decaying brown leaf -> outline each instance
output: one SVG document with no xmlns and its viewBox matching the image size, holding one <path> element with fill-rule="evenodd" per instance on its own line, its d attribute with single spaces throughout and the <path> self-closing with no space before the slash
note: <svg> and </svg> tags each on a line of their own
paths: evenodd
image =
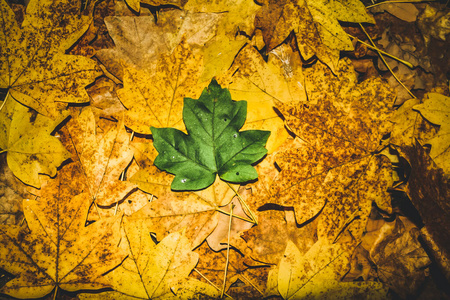
<svg viewBox="0 0 450 300">
<path fill-rule="evenodd" d="M 426 268 L 431 262 L 427 254 L 418 241 L 419 229 L 404 217 L 398 217 L 394 222 L 386 223 L 380 228 L 376 232 L 372 232 L 364 237 L 364 245 L 372 245 L 369 251 L 371 260 L 375 263 L 379 277 L 384 283 L 398 293 L 403 299 L 415 293 L 425 279 L 427 271 Z"/>
</svg>

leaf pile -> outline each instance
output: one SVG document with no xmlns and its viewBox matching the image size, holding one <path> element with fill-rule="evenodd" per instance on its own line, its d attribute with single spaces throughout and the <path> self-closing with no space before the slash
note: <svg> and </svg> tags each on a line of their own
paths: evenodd
<svg viewBox="0 0 450 300">
<path fill-rule="evenodd" d="M 104 1 L 32 0 L 26 5 L 0 0 L 0 97 L 0 160 L 2 169 L 0 179 L 0 293 L 6 297 L 26 298 L 123 299 L 191 299 L 208 298 L 265 299 L 336 299 L 445 298 L 441 280 L 432 281 L 437 270 L 447 281 L 450 277 L 448 242 L 450 230 L 449 183 L 449 92 L 441 71 L 426 54 L 445 39 L 445 28 L 438 27 L 449 11 L 432 4 L 410 4 L 404 7 L 415 14 L 404 16 L 395 4 L 370 11 L 359 1 L 270 0 L 258 2 L 250 0 Z M 390 52 L 393 72 L 406 81 L 403 86 L 375 61 L 375 56 Z M 418 26 L 426 42 L 422 46 L 416 37 L 402 40 L 394 30 Z M 424 57 L 413 61 L 414 71 L 392 59 L 392 55 L 408 61 L 416 48 Z M 402 90 L 408 87 L 425 88 L 425 93 Z M 402 26 L 379 28 L 373 25 L 398 24 Z M 365 33 L 379 40 L 373 46 Z M 432 71 L 437 77 L 427 82 Z"/>
</svg>

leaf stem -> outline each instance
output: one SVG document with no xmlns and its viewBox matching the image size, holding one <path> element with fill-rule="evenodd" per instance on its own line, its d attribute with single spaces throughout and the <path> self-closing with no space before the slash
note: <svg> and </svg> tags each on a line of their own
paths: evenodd
<svg viewBox="0 0 450 300">
<path fill-rule="evenodd" d="M 241 203 L 245 208 L 248 212 L 249 213 L 253 223 L 256 225 L 258 225 L 258 223 L 255 216 L 254 215 L 252 211 L 248 206 L 246 203 L 240 195 L 233 187 L 230 183 L 227 182 L 228 185 L 234 192 L 239 199 Z"/>
<path fill-rule="evenodd" d="M 56 286 L 54 291 L 53 300 L 56 300 L 57 295 L 58 291 L 58 286 Z"/>
<path fill-rule="evenodd" d="M 254 221 L 250 219 L 242 217 L 238 215 L 233 215 L 233 217 L 240 219 L 244 221 L 251 222 L 249 223 L 254 223 Z M 224 214 L 229 215 L 230 215 L 230 213 L 219 208 L 216 208 L 216 211 L 218 211 Z"/>
<path fill-rule="evenodd" d="M 196 272 L 211 285 L 219 291 L 221 291 L 221 289 L 212 282 L 206 277 L 196 268 L 192 269 Z M 226 293 L 224 293 L 224 295 L 231 299 L 234 299 L 231 296 Z"/>
<path fill-rule="evenodd" d="M 9 89 L 8 91 L 5 98 L 4 99 L 0 107 L 0 112 L 2 110 L 5 104 L 7 99 L 9 98 L 7 97 L 11 94 L 9 94 Z"/>
<path fill-rule="evenodd" d="M 407 88 L 395 74 L 390 67 L 384 58 L 382 52 L 381 54 L 380 50 L 376 49 L 376 50 L 378 53 L 383 62 L 386 66 L 393 76 L 406 91 L 415 99 L 417 99 L 415 95 Z M 361 23 L 359 23 L 359 24 L 361 28 L 364 32 L 370 41 L 373 46 L 375 47 L 375 45 L 369 34 L 367 32 Z"/>
<path fill-rule="evenodd" d="M 222 298 L 224 294 L 225 290 L 227 273 L 228 269 L 229 261 L 230 241 L 231 237 L 231 228 L 233 213 L 234 204 L 232 202 L 230 210 L 229 226 L 228 231 L 227 252 L 227 256 L 225 268 L 223 283 L 222 290 L 220 298 Z"/>
</svg>

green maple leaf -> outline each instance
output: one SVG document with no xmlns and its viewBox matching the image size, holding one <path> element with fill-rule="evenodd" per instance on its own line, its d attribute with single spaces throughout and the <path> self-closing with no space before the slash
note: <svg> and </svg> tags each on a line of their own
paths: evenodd
<svg viewBox="0 0 450 300">
<path fill-rule="evenodd" d="M 247 110 L 247 101 L 233 101 L 228 90 L 223 88 L 213 79 L 209 86 L 202 93 L 198 100 L 188 98 L 184 98 L 183 118 L 188 134 L 173 128 L 151 128 L 154 140 L 154 145 L 159 154 L 153 163 L 160 169 L 176 175 L 170 187 L 174 190 L 199 190 L 207 187 L 215 181 L 216 173 L 223 180 L 240 183 L 255 179 L 259 176 L 252 164 L 262 158 L 267 152 L 265 145 L 270 134 L 270 131 L 251 130 L 238 132 L 246 120 Z"/>
</svg>

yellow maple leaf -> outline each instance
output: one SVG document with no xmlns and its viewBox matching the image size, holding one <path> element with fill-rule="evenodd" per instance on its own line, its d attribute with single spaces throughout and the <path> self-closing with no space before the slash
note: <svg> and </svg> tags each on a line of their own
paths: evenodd
<svg viewBox="0 0 450 300">
<path fill-rule="evenodd" d="M 138 70 L 130 67 L 125 69 L 124 82 L 124 88 L 118 91 L 118 95 L 123 104 L 128 110 L 125 116 L 125 125 L 137 132 L 147 134 L 151 134 L 150 127 L 173 127 L 179 129 L 184 129 L 184 124 L 182 118 L 182 110 L 184 97 L 198 98 L 206 84 L 202 85 L 197 84 L 199 78 L 201 73 L 201 68 L 197 67 L 201 64 L 201 57 L 194 55 L 184 40 L 179 45 L 171 55 L 162 55 L 159 60 L 155 71 L 151 73 L 142 70 Z"/>
<path fill-rule="evenodd" d="M 332 244 L 324 239 L 319 239 L 309 250 L 303 257 L 296 246 L 292 241 L 288 241 L 284 256 L 281 260 L 277 272 L 272 273 L 272 276 L 277 275 L 277 279 L 278 289 L 283 299 L 355 299 L 359 297 L 364 297 L 364 299 L 382 299 L 387 297 L 387 289 L 380 282 L 342 282 L 341 278 L 347 271 L 351 254 L 350 250 L 353 246 L 340 244 Z"/>
<path fill-rule="evenodd" d="M 135 187 L 131 182 L 120 180 L 122 173 L 129 164 L 133 157 L 133 152 L 129 144 L 129 137 L 123 125 L 122 121 L 115 123 L 109 122 L 103 133 L 97 126 L 91 107 L 87 107 L 82 110 L 80 114 L 74 116 L 63 130 L 67 130 L 68 134 L 64 136 L 64 143 L 72 149 L 73 161 L 79 161 L 84 173 L 84 181 L 88 187 L 91 199 L 99 205 L 107 206 L 120 201 Z"/>
<path fill-rule="evenodd" d="M 23 227 L 0 225 L 0 243 L 1 267 L 16 276 L 1 288 L 0 292 L 19 298 L 37 298 L 45 296 L 56 287 L 69 291 L 74 291 L 82 289 L 96 289 L 109 286 L 108 282 L 103 278 L 103 274 L 109 271 L 121 263 L 126 254 L 117 245 L 120 238 L 119 230 L 121 215 L 111 218 L 105 218 L 85 227 L 85 220 L 91 201 L 88 195 L 84 193 L 74 197 L 69 201 L 62 202 L 57 199 L 50 199 L 57 202 L 29 200 L 24 200 L 24 212 L 30 231 Z"/>
<path fill-rule="evenodd" d="M 431 144 L 430 156 L 438 166 L 442 168 L 446 174 L 450 174 L 450 150 L 449 152 L 450 144 L 450 98 L 441 94 L 435 93 L 429 93 L 426 98 L 423 104 L 414 105 L 413 109 L 419 111 L 424 118 L 434 124 L 440 125 L 440 128 L 437 134 L 426 142 Z"/>
<path fill-rule="evenodd" d="M 193 279 L 187 279 L 188 275 L 196 265 L 198 261 L 198 254 L 191 251 L 189 240 L 185 237 L 183 233 L 175 232 L 167 236 L 160 242 L 156 245 L 153 241 L 145 224 L 145 219 L 133 218 L 124 218 L 123 227 L 124 243 L 130 252 L 130 256 L 117 268 L 106 276 L 110 278 L 113 288 L 119 293 L 142 299 L 180 299 L 180 294 L 193 296 L 197 293 L 201 293 L 212 296 L 217 296 L 218 292 L 212 286 Z"/>
<path fill-rule="evenodd" d="M 4 22 L 0 34 L 0 39 L 2 46 L 0 50 L 0 88 L 7 89 L 9 94 L 16 100 L 49 117 L 55 117 L 59 114 L 59 110 L 68 102 L 77 103 L 90 102 L 84 87 L 90 83 L 100 74 L 100 70 L 94 61 L 82 56 L 65 55 L 64 51 L 74 44 L 88 28 L 92 18 L 87 16 L 79 16 L 79 2 L 66 0 L 62 1 L 41 1 L 33 0 L 28 4 L 24 22 L 21 27 L 17 24 L 12 11 L 5 0 L 1 0 L 0 5 L 0 13 Z"/>
<path fill-rule="evenodd" d="M 110 16 L 105 18 L 105 25 L 107 26 L 109 34 L 114 41 L 115 48 L 109 49 L 102 49 L 96 52 L 96 57 L 105 65 L 106 69 L 119 79 L 123 80 L 123 71 L 124 67 L 129 66 L 139 69 L 147 69 L 154 65 L 161 54 L 170 54 L 184 38 L 187 44 L 195 48 L 203 47 L 216 34 L 217 28 L 217 24 L 221 17 L 221 14 L 193 12 L 182 10 L 163 10 L 158 13 L 157 21 L 153 16 Z"/>
<path fill-rule="evenodd" d="M 51 135 L 56 126 L 64 120 L 64 116 L 55 121 L 48 118 L 33 111 L 14 100 L 9 94 L 2 104 L 0 114 L 0 148 L 7 152 L 7 162 L 9 167 L 16 176 L 25 183 L 38 188 L 41 186 L 39 174 L 46 174 L 51 176 L 55 176 L 57 167 L 63 162 L 70 157 L 70 153 L 64 148 L 59 139 Z"/>
<path fill-rule="evenodd" d="M 366 13 L 365 8 L 359 0 L 331 1 L 299 0 L 288 0 L 278 1 L 272 0 L 265 2 L 255 21 L 256 27 L 261 29 L 268 49 L 271 50 L 283 42 L 293 30 L 295 34 L 298 47 L 304 59 L 308 61 L 314 54 L 333 71 L 337 65 L 340 51 L 347 51 L 353 49 L 352 43 L 347 35 L 338 22 L 338 20 L 348 22 L 365 22 L 374 23 L 374 19 Z"/>
<path fill-rule="evenodd" d="M 264 200 L 286 206 L 293 206 L 296 212 L 297 221 L 301 224 L 311 218 L 323 208 L 325 201 L 329 202 L 329 209 L 339 211 L 340 224 L 352 215 L 352 212 L 340 209 L 344 205 L 341 201 L 351 201 L 359 208 L 360 200 L 346 194 L 345 189 L 364 172 L 369 171 L 368 167 L 372 154 L 379 146 L 379 141 L 385 132 L 383 125 L 391 112 L 388 104 L 392 103 L 393 93 L 378 79 L 368 80 L 359 84 L 353 83 L 349 88 L 349 93 L 341 93 L 340 77 L 336 77 L 330 72 L 331 76 L 328 80 L 331 87 L 329 91 L 325 91 L 323 96 L 317 100 L 317 104 L 306 103 L 302 105 L 288 105 L 280 103 L 276 106 L 286 119 L 286 123 L 294 134 L 300 139 L 297 146 L 279 152 L 275 160 L 281 171 L 270 186 L 270 199 Z M 370 170 L 374 177 L 380 176 L 389 178 L 389 172 Z M 325 229 L 333 240 L 339 230 L 335 227 L 332 231 Z M 386 207 L 386 200 L 376 198 L 371 198 Z M 350 65 L 349 60 L 342 60 L 341 64 Z M 364 227 L 359 226 L 357 231 L 361 234 Z M 343 77 L 345 85 L 350 83 Z M 364 209 L 362 214 L 367 214 L 367 209 Z M 328 69 L 324 65 L 320 68 Z M 387 167 L 381 162 L 381 166 Z"/>
</svg>

